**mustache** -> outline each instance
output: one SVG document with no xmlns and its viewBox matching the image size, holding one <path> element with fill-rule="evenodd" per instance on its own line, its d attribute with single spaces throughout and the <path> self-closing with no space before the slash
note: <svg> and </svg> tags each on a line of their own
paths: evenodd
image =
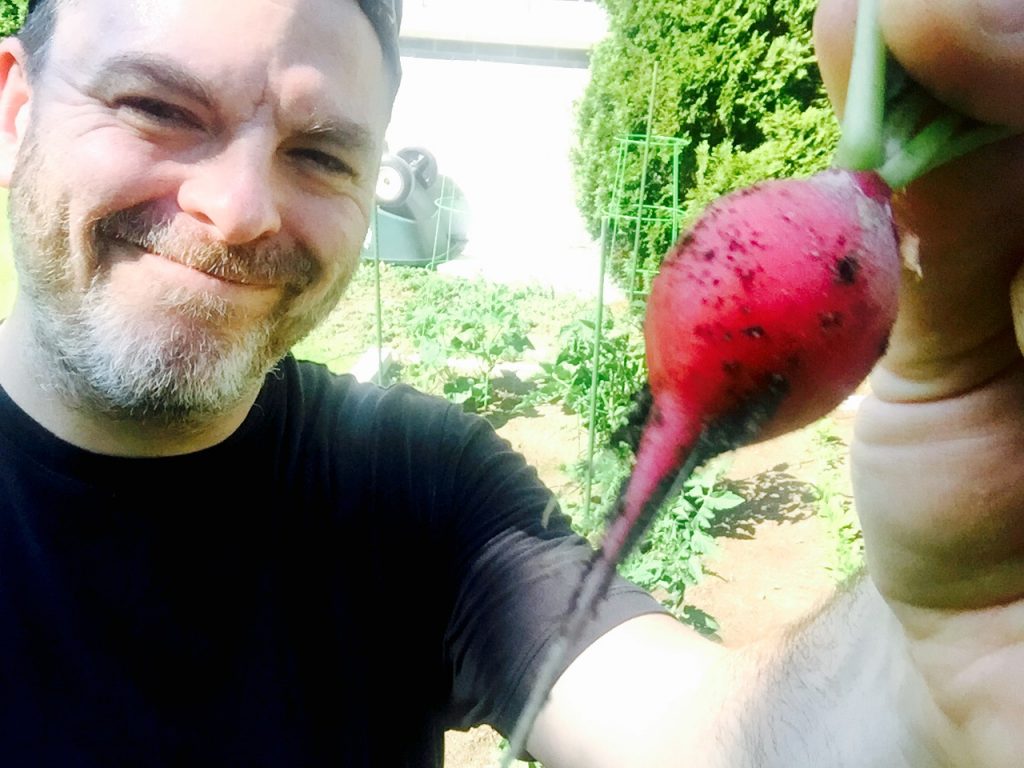
<svg viewBox="0 0 1024 768">
<path fill-rule="evenodd" d="M 282 285 L 297 292 L 311 285 L 320 275 L 322 268 L 312 250 L 298 243 L 290 244 L 271 239 L 238 245 L 198 238 L 175 229 L 170 220 L 157 216 L 148 206 L 138 206 L 109 214 L 97 220 L 94 226 L 94 242 L 101 240 L 119 240 L 219 278 L 233 282 L 262 286 Z"/>
</svg>

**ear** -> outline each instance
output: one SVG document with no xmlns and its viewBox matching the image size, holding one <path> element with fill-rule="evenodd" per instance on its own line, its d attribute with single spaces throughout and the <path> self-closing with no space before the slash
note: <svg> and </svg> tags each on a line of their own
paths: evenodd
<svg viewBox="0 0 1024 768">
<path fill-rule="evenodd" d="M 28 126 L 32 93 L 26 69 L 27 55 L 22 44 L 17 38 L 9 37 L 0 41 L 0 186 L 8 187 L 22 141 Z"/>
</svg>

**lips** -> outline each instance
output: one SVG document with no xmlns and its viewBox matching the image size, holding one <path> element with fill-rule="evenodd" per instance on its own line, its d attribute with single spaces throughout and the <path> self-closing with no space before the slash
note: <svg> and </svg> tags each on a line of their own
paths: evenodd
<svg viewBox="0 0 1024 768">
<path fill-rule="evenodd" d="M 321 271 L 321 265 L 311 250 L 297 243 L 290 243 L 279 239 L 263 240 L 237 245 L 207 240 L 184 231 L 165 218 L 160 218 L 147 206 L 118 211 L 100 219 L 96 224 L 94 237 L 98 245 L 104 242 L 116 250 L 130 249 L 133 254 L 150 254 L 228 284 L 258 289 L 279 287 L 299 293 L 315 282 Z"/>
<path fill-rule="evenodd" d="M 102 241 L 110 244 L 104 250 L 113 255 L 113 261 L 126 261 L 152 259 L 155 266 L 159 267 L 157 260 L 182 271 L 176 277 L 187 276 L 188 272 L 194 273 L 195 277 L 208 279 L 226 287 L 261 291 L 275 289 L 289 284 L 281 274 L 281 270 L 268 263 L 254 263 L 234 255 L 229 247 L 187 245 L 177 248 L 166 248 L 163 242 L 169 238 L 154 238 L 156 247 L 151 244 L 124 237 L 104 237 Z M 307 285 L 309 281 L 302 277 L 301 287 Z M 215 287 L 212 282 L 208 287 Z"/>
<path fill-rule="evenodd" d="M 224 267 L 219 264 L 201 264 L 186 260 L 175 255 L 161 252 L 122 239 L 117 241 L 120 245 L 129 247 L 149 256 L 161 259 L 175 265 L 204 275 L 222 282 L 243 287 L 257 289 L 268 289 L 276 287 L 274 283 L 268 280 L 259 279 L 244 273 L 245 271 L 237 266 Z"/>
</svg>

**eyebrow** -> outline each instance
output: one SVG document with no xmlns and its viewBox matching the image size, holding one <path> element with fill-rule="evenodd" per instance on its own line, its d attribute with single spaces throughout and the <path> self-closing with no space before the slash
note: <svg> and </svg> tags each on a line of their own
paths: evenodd
<svg viewBox="0 0 1024 768">
<path fill-rule="evenodd" d="M 374 149 L 375 143 L 373 132 L 366 126 L 356 121 L 347 119 L 327 118 L 329 119 L 316 119 L 306 124 L 298 126 L 296 130 L 296 135 L 303 138 L 323 142 L 358 151 Z"/>
<path fill-rule="evenodd" d="M 130 52 L 111 58 L 104 64 L 91 83 L 94 92 L 111 98 L 116 90 L 134 84 L 157 87 L 193 101 L 212 111 L 216 111 L 216 102 L 205 82 L 184 69 L 172 58 L 148 53 Z M 294 136 L 326 143 L 357 151 L 376 151 L 375 133 L 367 126 L 355 120 L 335 117 L 314 118 L 290 127 Z"/>
<path fill-rule="evenodd" d="M 205 107 L 213 110 L 214 100 L 204 82 L 183 69 L 173 60 L 166 57 L 145 53 L 129 53 L 116 56 L 106 61 L 91 83 L 93 90 L 101 94 L 112 95 L 111 91 L 135 83 L 155 86 L 195 101 Z"/>
</svg>

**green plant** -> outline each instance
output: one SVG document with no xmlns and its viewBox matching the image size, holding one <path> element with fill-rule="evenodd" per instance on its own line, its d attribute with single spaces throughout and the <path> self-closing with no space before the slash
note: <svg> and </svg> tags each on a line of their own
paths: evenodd
<svg viewBox="0 0 1024 768">
<path fill-rule="evenodd" d="M 397 378 L 432 394 L 446 394 L 469 409 L 511 410 L 516 399 L 503 389 L 506 383 L 518 383 L 494 375 L 504 362 L 519 361 L 538 337 L 546 348 L 553 346 L 562 317 L 578 314 L 590 305 L 578 298 L 554 295 L 550 290 L 534 287 L 516 289 L 483 281 L 453 278 L 431 270 L 379 264 L 379 278 L 382 313 L 377 315 L 378 265 L 366 261 L 358 268 L 348 289 L 335 311 L 293 350 L 298 357 L 321 362 L 337 372 L 347 372 L 360 357 L 376 348 L 379 339 L 400 362 L 388 375 L 388 382 Z"/>
<path fill-rule="evenodd" d="M 699 584 L 704 576 L 704 560 L 718 550 L 710 529 L 720 514 L 743 503 L 744 499 L 721 485 L 722 465 L 710 465 L 690 477 L 684 484 L 682 491 L 655 521 L 645 539 L 620 567 L 621 574 L 662 598 L 662 602 L 681 618 L 685 617 L 683 612 L 686 587 Z M 713 631 L 718 626 L 709 624 L 705 627 Z"/>
<path fill-rule="evenodd" d="M 641 329 L 631 317 L 617 320 L 611 313 L 605 313 L 597 359 L 597 397 L 593 425 L 598 444 L 610 444 L 615 434 L 627 421 L 632 410 L 635 396 L 645 382 L 645 367 Z M 559 336 L 559 348 L 553 360 L 540 363 L 541 372 L 534 379 L 535 388 L 528 398 L 529 404 L 546 403 L 560 404 L 569 411 L 580 415 L 585 426 L 591 427 L 590 408 L 594 379 L 596 324 L 594 320 L 579 319 L 563 327 Z"/>
<path fill-rule="evenodd" d="M 533 324 L 519 309 L 531 293 L 530 289 L 513 289 L 500 284 L 449 278 L 427 281 L 421 285 L 415 303 L 406 308 L 404 328 L 418 355 L 418 362 L 408 367 L 402 376 L 429 391 L 439 391 L 468 410 L 487 411 L 495 404 L 495 394 L 492 381 L 500 364 L 521 360 L 523 351 L 534 348 L 529 336 Z"/>
<path fill-rule="evenodd" d="M 705 560 L 717 551 L 717 545 L 711 531 L 720 514 L 743 503 L 744 499 L 723 485 L 722 480 L 726 465 L 720 460 L 709 464 L 688 478 L 675 498 L 670 500 L 641 543 L 619 568 L 622 575 L 655 595 L 678 617 L 705 632 L 714 632 L 718 628 L 713 618 L 685 604 L 686 588 L 700 583 L 703 577 Z M 594 543 L 598 542 L 603 531 L 606 513 L 594 510 L 610 510 L 631 466 L 626 450 L 605 450 L 594 459 L 591 505 L 584 505 L 580 499 L 565 499 L 564 505 L 579 532 Z M 574 469 L 579 476 L 586 472 L 586 465 L 582 464 Z"/>
<path fill-rule="evenodd" d="M 815 427 L 814 440 L 819 455 L 816 480 L 814 484 L 814 500 L 816 512 L 824 524 L 833 543 L 832 557 L 827 567 L 840 583 L 861 570 L 864 564 L 864 547 L 862 533 L 854 505 L 847 472 L 847 445 L 837 433 L 833 421 L 827 418 L 820 421 Z"/>
<path fill-rule="evenodd" d="M 603 0 L 609 16 L 609 36 L 593 51 L 591 81 L 578 109 L 578 145 L 573 155 L 581 211 L 595 237 L 606 214 L 632 215 L 643 205 L 645 210 L 666 209 L 682 196 L 684 221 L 696 215 L 707 201 L 759 178 L 812 173 L 826 167 L 838 134 L 814 60 L 810 29 L 816 0 L 754 0 L 744 3 L 725 3 L 720 0 Z M 672 219 L 641 222 L 637 269 L 651 272 L 672 243 Z M 632 254 L 618 244 L 611 254 L 613 271 L 622 279 L 632 267 Z M 628 138 L 640 141 L 625 159 L 622 182 L 617 184 L 621 141 Z M 675 137 L 681 152 L 676 160 L 673 155 L 676 147 L 645 142 L 643 137 Z"/>
<path fill-rule="evenodd" d="M 15 33 L 20 28 L 25 12 L 27 5 L 27 0 L 3 0 L 0 3 L 0 36 L 6 36 Z"/>
</svg>

